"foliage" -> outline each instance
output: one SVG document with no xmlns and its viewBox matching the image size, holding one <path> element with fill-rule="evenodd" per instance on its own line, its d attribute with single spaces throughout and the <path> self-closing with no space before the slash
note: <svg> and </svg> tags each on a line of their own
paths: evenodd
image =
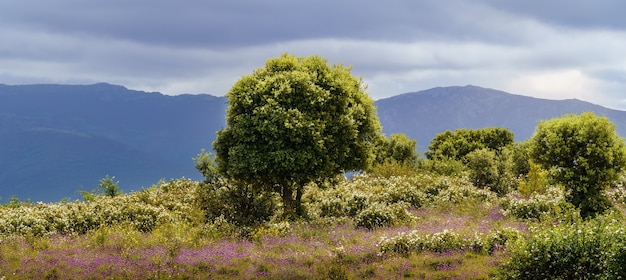
<svg viewBox="0 0 626 280">
<path fill-rule="evenodd" d="M 450 159 L 446 158 L 442 158 L 440 159 L 435 159 L 429 160 L 429 159 L 418 161 L 418 169 L 444 176 L 461 176 L 465 173 L 467 168 L 461 160 Z"/>
<path fill-rule="evenodd" d="M 373 176 L 385 177 L 388 178 L 394 176 L 409 176 L 413 175 L 416 171 L 416 164 L 413 162 L 399 162 L 395 160 L 391 159 L 392 160 L 387 160 L 381 163 L 376 163 L 367 173 Z"/>
<path fill-rule="evenodd" d="M 516 142 L 512 147 L 512 152 L 511 156 L 512 164 L 512 171 L 515 176 L 526 176 L 530 170 L 531 166 L 530 161 L 531 163 L 530 154 L 529 156 L 530 148 L 530 144 L 531 144 L 530 140 L 526 140 L 521 142 Z"/>
<path fill-rule="evenodd" d="M 500 195 L 505 195 L 510 191 L 515 183 L 512 173 L 512 164 L 508 149 L 504 149 L 498 153 L 485 148 L 481 148 L 473 151 L 466 155 L 467 166 L 469 171 L 469 176 L 474 185 L 480 188 L 486 188 Z"/>
<path fill-rule="evenodd" d="M 91 201 L 78 201 L 66 203 L 46 204 L 42 203 L 30 204 L 22 204 L 17 207 L 0 208 L 0 236 L 5 235 L 48 235 L 56 233 L 75 234 L 82 234 L 101 227 L 117 224 L 125 224 L 141 231 L 147 232 L 164 223 L 189 222 L 197 222 L 196 212 L 193 208 L 197 184 L 188 180 L 182 180 L 172 181 L 161 186 L 136 192 L 130 195 L 108 196 L 97 196 Z"/>
<path fill-rule="evenodd" d="M 208 152 L 203 148 L 200 153 L 193 159 L 195 163 L 195 167 L 205 178 L 205 182 L 210 183 L 215 183 L 220 178 L 218 169 L 214 154 Z"/>
<path fill-rule="evenodd" d="M 502 268 L 501 279 L 620 279 L 626 277 L 626 270 L 623 265 L 626 260 L 626 230 L 623 223 L 609 216 L 590 220 L 583 223 L 564 224 L 548 228 L 536 228 L 531 231 L 527 239 L 521 239 L 514 246 L 510 246 L 511 257 Z"/>
<path fill-rule="evenodd" d="M 115 197 L 124 193 L 118 188 L 119 182 L 113 181 L 115 177 L 112 177 L 106 174 L 106 177 L 101 179 L 97 189 L 90 192 L 88 191 L 79 191 L 82 196 L 84 201 L 94 201 L 97 196 L 105 195 L 103 196 Z"/>
<path fill-rule="evenodd" d="M 518 198 L 515 193 L 512 193 L 507 196 L 502 198 L 500 202 L 503 208 L 503 214 L 506 216 L 513 216 L 522 219 L 543 220 L 547 220 L 551 221 L 555 219 L 568 220 L 575 220 L 575 213 L 572 205 L 565 200 L 565 194 L 562 188 L 556 187 L 551 187 L 545 190 L 545 193 L 533 193 L 527 198 Z"/>
<path fill-rule="evenodd" d="M 537 164 L 531 161 L 529 164 L 529 169 L 527 175 L 525 179 L 520 181 L 518 187 L 518 192 L 522 195 L 527 197 L 534 193 L 542 193 L 546 189 L 549 184 L 548 177 L 548 172 L 544 170 Z"/>
<path fill-rule="evenodd" d="M 507 146 L 513 144 L 514 136 L 512 132 L 505 128 L 493 128 L 473 129 L 458 129 L 453 132 L 449 131 L 437 134 L 430 144 L 425 154 L 428 159 L 447 159 L 464 160 L 465 156 L 476 149 L 486 148 L 494 151 L 498 151 Z"/>
<path fill-rule="evenodd" d="M 390 161 L 401 163 L 415 163 L 418 157 L 417 148 L 417 141 L 409 138 L 408 136 L 402 133 L 397 133 L 395 134 L 391 134 L 389 138 L 382 136 L 378 138 L 375 151 L 376 155 L 375 164 L 381 164 L 385 162 Z"/>
<path fill-rule="evenodd" d="M 106 177 L 100 180 L 100 182 L 98 186 L 98 190 L 105 196 L 114 197 L 119 195 L 122 194 L 118 187 L 119 182 L 115 182 L 113 181 L 115 177 L 111 177 L 107 174 Z"/>
<path fill-rule="evenodd" d="M 515 241 L 522 236 L 518 230 L 510 228 L 495 229 L 486 234 L 474 234 L 473 236 L 465 237 L 453 231 L 446 229 L 442 231 L 431 234 L 427 234 L 421 233 L 415 230 L 408 232 L 401 232 L 392 237 L 383 236 L 377 245 L 380 253 L 385 254 L 395 253 L 407 257 L 411 253 L 417 253 L 425 251 L 442 252 L 456 250 L 468 250 L 483 253 L 493 253 L 498 247 L 505 247 L 510 242 Z"/>
<path fill-rule="evenodd" d="M 467 161 L 467 165 L 470 171 L 469 176 L 475 186 L 481 188 L 487 188 L 489 189 L 497 184 L 498 170 L 495 160 L 496 155 L 494 151 L 482 148 L 483 149 L 478 149 L 471 152 L 466 155 Z"/>
<path fill-rule="evenodd" d="M 329 66 L 326 60 L 318 56 L 300 57 L 284 54 L 279 57 L 267 60 L 265 67 L 257 69 L 250 75 L 242 77 L 227 94 L 229 106 L 226 119 L 227 127 L 218 132 L 217 139 L 213 144 L 220 173 L 249 185 L 280 193 L 286 215 L 298 210 L 304 185 L 319 178 L 330 178 L 343 171 L 367 169 L 374 159 L 373 145 L 381 130 L 372 99 L 366 94 L 364 83 L 350 74 L 350 68 L 339 65 Z"/>
<path fill-rule="evenodd" d="M 220 218 L 239 227 L 250 227 L 259 225 L 264 222 L 268 221 L 274 214 L 276 204 L 271 193 L 262 193 L 249 185 L 230 182 L 223 180 L 218 180 L 212 183 L 207 182 L 201 183 L 198 192 L 198 198 L 199 206 L 205 215 L 208 222 Z"/>
<path fill-rule="evenodd" d="M 356 227 L 374 228 L 413 221 L 414 217 L 403 209 L 412 208 L 416 209 L 428 206 L 441 205 L 448 206 L 465 202 L 472 202 L 488 204 L 496 200 L 494 193 L 476 188 L 465 178 L 438 176 L 427 174 L 417 174 L 412 176 L 390 177 L 372 177 L 365 175 L 357 176 L 351 181 L 343 181 L 333 187 L 322 189 L 314 184 L 307 186 L 307 193 L 303 199 L 310 220 L 342 221 L 346 218 L 354 218 Z"/>
<path fill-rule="evenodd" d="M 566 115 L 562 117 L 540 122 L 531 140 L 531 155 L 532 159 L 550 172 L 551 177 L 564 186 L 568 191 L 567 200 L 580 209 L 582 217 L 589 217 L 604 212 L 611 205 L 604 194 L 605 190 L 619 178 L 620 173 L 626 164 L 626 153 L 624 141 L 616 134 L 614 125 L 605 117 L 599 117 L 589 111 L 580 115 Z"/>
</svg>

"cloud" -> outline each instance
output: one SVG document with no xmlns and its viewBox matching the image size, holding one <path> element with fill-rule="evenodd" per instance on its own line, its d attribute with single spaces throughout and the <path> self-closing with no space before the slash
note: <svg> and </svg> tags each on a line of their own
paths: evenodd
<svg viewBox="0 0 626 280">
<path fill-rule="evenodd" d="M 489 0 L 473 1 L 427 1 L 393 0 L 383 2 L 341 1 L 322 0 L 311 2 L 275 0 L 208 1 L 193 0 L 182 2 L 151 0 L 125 1 L 119 0 L 99 1 L 61 0 L 55 2 L 24 0 L 0 2 L 0 35 L 3 39 L 0 49 L 0 83 L 84 83 L 109 82 L 140 90 L 159 91 L 169 94 L 190 93 L 209 93 L 222 96 L 242 76 L 263 65 L 266 59 L 287 52 L 298 55 L 321 55 L 333 63 L 353 65 L 352 73 L 363 78 L 369 85 L 369 92 L 376 99 L 437 86 L 471 84 L 505 90 L 515 93 L 548 98 L 577 98 L 626 109 L 626 104 L 617 101 L 626 90 L 626 58 L 622 55 L 626 46 L 626 19 L 619 14 L 625 4 L 618 1 L 587 2 L 558 0 L 547 3 L 534 0 L 519 2 Z"/>
</svg>

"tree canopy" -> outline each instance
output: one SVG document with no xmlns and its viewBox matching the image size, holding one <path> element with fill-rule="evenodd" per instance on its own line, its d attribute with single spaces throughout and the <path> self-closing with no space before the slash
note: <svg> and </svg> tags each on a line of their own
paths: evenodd
<svg viewBox="0 0 626 280">
<path fill-rule="evenodd" d="M 581 216 L 592 216 L 607 209 L 610 205 L 603 192 L 609 185 L 617 180 L 626 163 L 626 156 L 624 140 L 617 135 L 614 124 L 605 117 L 600 117 L 590 112 L 579 115 L 569 115 L 540 122 L 531 140 L 531 156 L 534 161 L 550 171 L 551 177 L 566 187 L 569 191 L 568 200 L 581 210 Z"/>
<path fill-rule="evenodd" d="M 484 148 L 497 151 L 508 145 L 513 144 L 514 136 L 512 132 L 505 128 L 501 128 L 491 127 L 492 128 L 474 129 L 459 129 L 452 132 L 448 130 L 446 132 L 437 134 L 430 144 L 428 150 L 425 154 L 428 159 L 448 159 L 463 160 L 466 155 L 475 150 Z"/>
<path fill-rule="evenodd" d="M 378 142 L 377 141 L 376 157 L 375 163 L 383 163 L 387 161 L 394 161 L 398 163 L 402 163 L 406 162 L 414 164 L 418 157 L 417 148 L 417 141 L 408 137 L 408 136 L 402 133 L 397 133 L 395 134 L 391 134 L 388 138 L 381 135 Z"/>
<path fill-rule="evenodd" d="M 254 185 L 266 190 L 280 192 L 286 212 L 296 210 L 299 206 L 303 186 L 322 177 L 331 177 L 345 171 L 366 169 L 374 160 L 373 145 L 381 130 L 373 101 L 365 91 L 366 87 L 362 80 L 351 75 L 350 68 L 342 65 L 329 66 L 326 60 L 318 56 L 300 57 L 284 54 L 279 57 L 267 60 L 264 67 L 254 70 L 252 74 L 242 77 L 227 94 L 228 102 L 226 121 L 227 127 L 219 131 L 214 146 L 219 173 L 243 183 Z M 296 191 L 295 202 L 292 194 Z"/>
</svg>

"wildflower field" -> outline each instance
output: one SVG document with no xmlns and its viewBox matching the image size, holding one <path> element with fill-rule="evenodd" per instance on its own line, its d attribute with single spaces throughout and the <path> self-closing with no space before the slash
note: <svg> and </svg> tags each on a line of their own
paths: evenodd
<svg viewBox="0 0 626 280">
<path fill-rule="evenodd" d="M 143 190 L 113 197 L 96 196 L 87 201 L 49 203 L 11 202 L 0 206 L 0 279 L 402 279 L 457 279 L 582 278 L 615 279 L 626 277 L 626 233 L 622 211 L 626 193 L 619 187 L 609 192 L 615 210 L 590 220 L 582 220 L 574 208 L 565 202 L 562 188 L 552 186 L 526 196 L 515 191 L 501 196 L 488 190 L 474 187 L 466 176 L 449 176 L 417 173 L 409 176 L 378 177 L 363 175 L 335 181 L 331 184 L 308 184 L 302 200 L 307 213 L 299 219 L 285 220 L 277 213 L 262 222 L 246 226 L 238 225 L 224 216 L 209 217 L 201 198 L 208 184 L 183 179 L 161 182 Z"/>
</svg>

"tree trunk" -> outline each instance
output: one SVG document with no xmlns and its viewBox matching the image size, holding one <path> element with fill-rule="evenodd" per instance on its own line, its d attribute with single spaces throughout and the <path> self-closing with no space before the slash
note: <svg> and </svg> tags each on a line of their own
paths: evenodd
<svg viewBox="0 0 626 280">
<path fill-rule="evenodd" d="M 290 186 L 287 186 L 283 185 L 282 190 L 281 196 L 283 204 L 283 216 L 287 218 L 291 217 L 295 212 L 293 195 L 293 191 Z"/>
<path fill-rule="evenodd" d="M 304 208 L 303 210 L 301 203 L 301 199 L 303 194 L 303 187 L 298 186 L 296 190 L 296 198 L 294 207 L 295 207 L 296 214 L 299 216 L 303 216 L 304 212 Z"/>
</svg>

